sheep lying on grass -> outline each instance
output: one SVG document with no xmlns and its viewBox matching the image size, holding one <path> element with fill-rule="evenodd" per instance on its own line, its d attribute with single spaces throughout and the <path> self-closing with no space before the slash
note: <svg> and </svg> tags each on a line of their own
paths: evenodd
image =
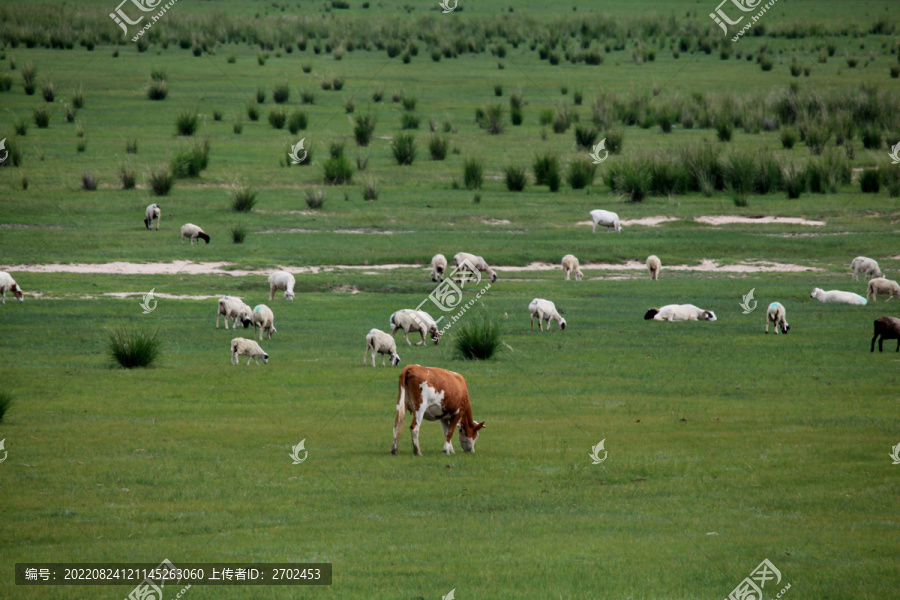
<svg viewBox="0 0 900 600">
<path fill-rule="evenodd" d="M 226 331 L 229 327 L 227 322 L 232 318 L 232 327 L 236 328 L 237 321 L 240 320 L 244 328 L 248 328 L 252 321 L 252 312 L 249 306 L 243 302 L 240 298 L 228 296 L 224 296 L 218 300 L 218 311 L 216 325 L 217 329 L 219 326 L 219 320 L 223 315 L 225 318 L 225 325 Z"/>
<path fill-rule="evenodd" d="M 852 292 L 848 292 L 836 290 L 824 291 L 819 288 L 814 288 L 810 296 L 824 303 L 830 302 L 835 303 L 842 303 L 854 305 L 867 305 L 867 300 L 861 296 Z"/>
<path fill-rule="evenodd" d="M 405 339 L 409 345 L 413 345 L 408 338 L 409 331 L 417 331 L 422 335 L 422 340 L 414 345 L 425 345 L 426 334 L 430 336 L 436 346 L 439 342 L 441 335 L 434 320 L 427 312 L 410 309 L 402 309 L 392 314 L 390 318 L 390 323 L 392 330 L 390 335 L 393 338 L 398 330 L 402 329 Z"/>
<path fill-rule="evenodd" d="M 255 306 L 252 312 L 252 322 L 254 326 L 254 338 L 258 332 L 260 341 L 262 340 L 264 331 L 268 334 L 268 339 L 271 339 L 276 330 L 274 326 L 274 315 L 270 308 L 263 304 Z"/>
<path fill-rule="evenodd" d="M 568 254 L 563 257 L 561 262 L 565 275 L 565 280 L 570 280 L 570 275 L 574 272 L 576 281 L 582 280 L 583 274 L 580 269 L 580 264 L 578 259 L 574 255 Z"/>
<path fill-rule="evenodd" d="M 294 295 L 295 279 L 293 275 L 285 271 L 276 271 L 271 274 L 268 279 L 270 286 L 270 301 L 274 300 L 275 290 L 283 290 L 285 299 L 292 301 L 294 300 Z"/>
<path fill-rule="evenodd" d="M 652 308 L 648 310 L 644 317 L 645 320 L 653 319 L 663 321 L 697 321 L 701 320 L 713 322 L 717 320 L 716 316 L 712 311 L 701 309 L 691 304 L 677 305 L 673 304 L 664 306 L 661 308 Z"/>
<path fill-rule="evenodd" d="M 192 246 L 196 238 L 203 239 L 207 244 L 210 242 L 210 238 L 200 227 L 190 223 L 181 226 L 181 237 L 183 245 L 186 237 L 190 238 L 191 244 Z"/>
<path fill-rule="evenodd" d="M 497 281 L 497 275 L 481 256 L 476 256 L 469 253 L 461 252 L 454 255 L 454 261 L 457 271 L 456 281 L 458 284 L 463 273 L 471 271 L 474 276 L 474 271 L 470 268 L 473 267 L 479 271 L 488 274 L 491 282 Z"/>
<path fill-rule="evenodd" d="M 852 260 L 850 267 L 853 271 L 853 280 L 858 282 L 858 276 L 859 272 L 863 272 L 868 277 L 874 277 L 879 278 L 884 276 L 879 267 L 878 263 L 874 260 L 870 258 L 859 256 Z"/>
<path fill-rule="evenodd" d="M 543 331 L 543 321 L 547 322 L 547 331 L 550 331 L 550 321 L 555 320 L 558 324 L 560 331 L 566 328 L 566 320 L 560 315 L 552 301 L 536 298 L 529 304 L 529 311 L 531 314 L 531 331 L 533 331 L 534 318 L 537 317 L 540 330 Z"/>
<path fill-rule="evenodd" d="M 155 218 L 156 221 L 156 230 L 159 231 L 159 225 L 161 213 L 161 210 L 158 204 L 154 203 L 146 207 L 144 223 L 147 229 L 150 230 L 152 223 Z"/>
<path fill-rule="evenodd" d="M 17 298 L 21 303 L 24 299 L 24 295 L 23 292 L 11 275 L 7 272 L 0 271 L 0 295 L 2 295 L 2 303 L 5 304 L 7 291 L 12 292 L 15 298 Z"/>
<path fill-rule="evenodd" d="M 765 332 L 767 335 L 770 322 L 774 325 L 774 331 L 777 336 L 779 328 L 781 329 L 782 333 L 787 334 L 790 328 L 789 324 L 786 321 L 786 311 L 784 306 L 778 302 L 774 302 L 769 305 L 767 312 L 766 328 Z"/>
<path fill-rule="evenodd" d="M 231 340 L 232 364 L 238 365 L 239 361 L 239 356 L 249 356 L 247 364 L 249 366 L 251 360 L 253 360 L 259 365 L 258 359 L 262 358 L 264 364 L 267 364 L 269 356 L 259 345 L 256 341 L 243 338 L 235 338 Z"/>
<path fill-rule="evenodd" d="M 431 261 L 431 265 L 432 269 L 431 276 L 433 282 L 442 282 L 444 278 L 444 273 L 448 263 L 446 257 L 442 254 L 436 254 Z"/>
<path fill-rule="evenodd" d="M 608 227 L 607 233 L 610 229 L 614 229 L 618 234 L 622 230 L 619 217 L 615 212 L 597 209 L 590 212 L 593 225 L 593 233 L 596 233 L 597 225 Z"/>
<path fill-rule="evenodd" d="M 392 336 L 378 329 L 372 328 L 366 337 L 366 350 L 364 354 L 364 366 L 366 366 L 367 357 L 369 352 L 371 351 L 372 366 L 375 367 L 375 354 L 378 353 L 382 354 L 382 363 L 385 367 L 385 354 L 390 355 L 390 361 L 392 366 L 397 366 L 400 361 L 395 340 Z"/>
<path fill-rule="evenodd" d="M 900 319 L 892 317 L 880 317 L 874 320 L 874 335 L 872 339 L 871 352 L 874 352 L 876 338 L 880 337 L 879 344 L 879 352 L 883 352 L 883 341 L 895 339 L 899 341 L 895 352 L 900 352 Z"/>
<path fill-rule="evenodd" d="M 895 281 L 881 277 L 870 279 L 867 288 L 867 294 L 866 298 L 868 302 L 870 294 L 872 297 L 872 302 L 876 301 L 877 293 L 889 294 L 888 302 L 896 295 L 900 296 L 900 285 Z"/>
<path fill-rule="evenodd" d="M 659 258 L 655 255 L 650 255 L 646 261 L 646 265 L 648 269 L 650 276 L 652 280 L 658 280 L 659 272 L 661 268 L 661 262 Z"/>
</svg>

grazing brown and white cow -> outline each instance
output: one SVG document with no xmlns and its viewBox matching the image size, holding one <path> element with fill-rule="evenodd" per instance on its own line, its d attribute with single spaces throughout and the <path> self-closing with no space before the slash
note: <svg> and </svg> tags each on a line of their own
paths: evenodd
<svg viewBox="0 0 900 600">
<path fill-rule="evenodd" d="M 394 437 L 391 453 L 397 454 L 398 442 L 406 411 L 413 413 L 413 421 L 410 428 L 415 455 L 423 456 L 419 446 L 419 429 L 423 420 L 435 421 L 440 419 L 445 435 L 444 454 L 455 453 L 451 442 L 454 428 L 458 427 L 460 444 L 464 452 L 474 452 L 474 446 L 480 429 L 484 427 L 484 422 L 478 423 L 473 420 L 467 384 L 464 378 L 457 373 L 437 368 L 409 365 L 403 369 L 399 379 L 399 393 L 394 428 Z"/>
</svg>

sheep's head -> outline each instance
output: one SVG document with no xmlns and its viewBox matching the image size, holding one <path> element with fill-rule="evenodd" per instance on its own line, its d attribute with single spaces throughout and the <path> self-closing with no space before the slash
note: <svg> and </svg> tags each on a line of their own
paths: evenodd
<svg viewBox="0 0 900 600">
<path fill-rule="evenodd" d="M 559 329 L 561 330 L 565 330 L 567 324 L 565 319 L 564 318 L 560 318 L 558 322 Z"/>
<path fill-rule="evenodd" d="M 583 277 L 583 276 L 582 272 L 578 271 L 575 273 L 575 277 L 576 281 L 581 281 Z"/>
<path fill-rule="evenodd" d="M 436 325 L 432 325 L 429 330 L 430 332 L 431 338 L 434 342 L 437 346 L 441 337 L 441 333 L 438 329 Z"/>
<path fill-rule="evenodd" d="M 493 283 L 497 281 L 498 277 L 496 273 L 496 272 L 491 271 L 490 279 L 491 283 Z"/>
<path fill-rule="evenodd" d="M 823 290 L 819 288 L 814 288 L 814 290 L 810 293 L 811 298 L 817 298 L 818 295 L 823 292 Z"/>
<path fill-rule="evenodd" d="M 241 315 L 240 320 L 244 328 L 248 328 L 252 322 L 252 320 L 249 314 L 245 314 Z"/>
<path fill-rule="evenodd" d="M 651 308 L 645 313 L 644 318 L 646 320 L 650 320 L 654 318 L 659 312 L 659 310 L 655 308 Z"/>
<path fill-rule="evenodd" d="M 785 323 L 781 326 L 782 332 L 782 333 L 786 334 L 789 332 L 790 328 L 789 324 Z"/>
<path fill-rule="evenodd" d="M 269 355 L 266 353 L 264 353 L 262 358 L 263 358 L 264 365 L 268 363 Z"/>
<path fill-rule="evenodd" d="M 713 322 L 717 321 L 717 318 L 715 314 L 711 311 L 703 311 L 703 312 L 701 316 L 701 320 L 705 320 L 708 321 Z"/>
<path fill-rule="evenodd" d="M 397 366 L 400 362 L 400 356 L 395 352 L 390 355 L 392 356 L 391 357 L 390 362 L 391 362 L 391 366 Z"/>
<path fill-rule="evenodd" d="M 284 295 L 284 296 L 287 300 L 292 301 L 294 300 L 294 293 L 291 291 L 286 291 Z"/>
<path fill-rule="evenodd" d="M 11 290 L 16 298 L 22 303 L 24 299 L 24 295 L 22 289 L 16 284 L 14 284 L 11 288 Z"/>
</svg>

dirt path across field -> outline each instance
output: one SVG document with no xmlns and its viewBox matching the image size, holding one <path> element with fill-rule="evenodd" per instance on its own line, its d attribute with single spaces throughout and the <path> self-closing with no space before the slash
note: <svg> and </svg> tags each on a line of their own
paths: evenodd
<svg viewBox="0 0 900 600">
<path fill-rule="evenodd" d="M 826 222 L 793 217 L 755 216 L 750 217 L 723 215 L 693 217 L 692 221 L 714 226 L 719 226 L 729 224 L 783 224 L 817 226 L 825 226 Z M 620 219 L 622 226 L 638 225 L 651 227 L 655 227 L 664 223 L 682 220 L 676 217 L 656 216 L 633 219 Z M 583 225 L 592 226 L 592 221 L 578 221 L 575 225 Z"/>
</svg>

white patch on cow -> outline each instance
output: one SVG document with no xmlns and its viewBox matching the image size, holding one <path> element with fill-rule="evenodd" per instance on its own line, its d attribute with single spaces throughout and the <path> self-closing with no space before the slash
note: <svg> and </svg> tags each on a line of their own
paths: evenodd
<svg viewBox="0 0 900 600">
<path fill-rule="evenodd" d="M 444 413 L 443 406 L 443 401 L 445 394 L 444 390 L 439 392 L 434 388 L 429 386 L 427 382 L 422 382 L 420 386 L 422 402 L 420 408 L 422 418 L 432 421 L 440 419 Z"/>
</svg>

